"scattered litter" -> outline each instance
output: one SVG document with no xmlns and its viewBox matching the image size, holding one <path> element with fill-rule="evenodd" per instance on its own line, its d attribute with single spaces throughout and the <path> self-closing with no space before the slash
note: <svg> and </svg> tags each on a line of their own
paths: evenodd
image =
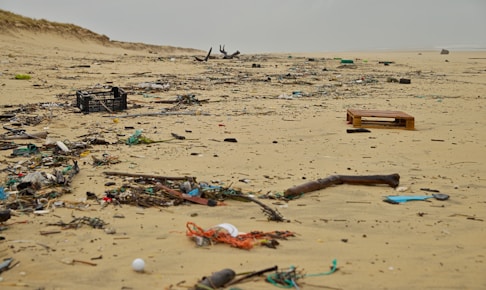
<svg viewBox="0 0 486 290">
<path fill-rule="evenodd" d="M 278 266 L 274 266 L 256 271 L 251 271 L 239 274 L 235 273 L 232 269 L 228 268 L 215 272 L 208 276 L 203 277 L 198 283 L 189 289 L 192 290 L 209 290 L 226 288 L 243 282 L 249 279 L 264 276 L 265 281 L 279 288 L 290 288 L 301 289 L 297 283 L 298 280 L 308 277 L 316 277 L 330 275 L 334 273 L 338 270 L 336 259 L 333 259 L 330 271 L 312 274 L 305 274 L 303 269 L 299 270 L 295 266 L 291 266 L 288 268 L 280 270 Z M 266 276 L 263 274 L 272 272 Z M 233 289 L 240 289 L 238 288 L 230 288 Z"/>
<path fill-rule="evenodd" d="M 107 225 L 104 221 L 99 218 L 93 217 L 89 217 L 83 216 L 85 217 L 74 218 L 71 222 L 67 223 L 65 223 L 61 221 L 57 223 L 50 223 L 46 225 L 53 226 L 60 226 L 64 229 L 76 229 L 80 228 L 83 224 L 91 226 L 93 228 L 98 229 L 102 229 Z"/>
<path fill-rule="evenodd" d="M 288 231 L 275 231 L 271 232 L 253 231 L 249 233 L 239 233 L 235 236 L 226 230 L 220 227 L 214 227 L 204 230 L 191 221 L 186 224 L 187 231 L 186 233 L 188 237 L 194 240 L 198 246 L 205 246 L 220 243 L 225 243 L 237 248 L 249 250 L 253 248 L 256 245 L 265 246 L 271 248 L 276 248 L 279 244 L 278 239 L 286 239 L 289 237 L 294 237 L 295 233 Z"/>
</svg>

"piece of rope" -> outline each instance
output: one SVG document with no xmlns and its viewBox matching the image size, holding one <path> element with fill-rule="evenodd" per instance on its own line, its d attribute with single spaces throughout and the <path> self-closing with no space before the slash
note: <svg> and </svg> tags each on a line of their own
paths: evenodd
<svg viewBox="0 0 486 290">
<path fill-rule="evenodd" d="M 300 289 L 295 280 L 306 277 L 315 277 L 320 276 L 329 275 L 333 273 L 337 270 L 337 261 L 335 258 L 332 262 L 333 265 L 330 271 L 326 272 L 319 273 L 313 274 L 306 274 L 300 275 L 296 273 L 296 268 L 293 266 L 290 267 L 288 271 L 277 272 L 267 276 L 267 281 L 273 285 L 280 288 L 293 288 Z"/>
<path fill-rule="evenodd" d="M 214 242 L 218 242 L 225 243 L 237 248 L 245 249 L 249 249 L 253 248 L 255 244 L 262 244 L 268 242 L 269 239 L 284 239 L 288 237 L 295 236 L 294 233 L 287 231 L 279 231 L 269 232 L 253 231 L 249 233 L 240 234 L 235 237 L 232 236 L 227 232 L 223 229 L 213 228 L 206 230 L 204 230 L 191 221 L 186 224 L 187 230 L 187 236 L 192 237 L 201 237 L 206 238 Z"/>
</svg>

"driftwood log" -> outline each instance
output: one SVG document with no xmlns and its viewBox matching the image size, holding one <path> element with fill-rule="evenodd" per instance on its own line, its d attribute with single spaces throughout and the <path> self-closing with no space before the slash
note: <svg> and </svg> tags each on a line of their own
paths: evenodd
<svg viewBox="0 0 486 290">
<path fill-rule="evenodd" d="M 399 174 L 392 174 L 388 175 L 365 175 L 361 176 L 339 175 L 333 175 L 325 178 L 312 181 L 296 186 L 290 188 L 284 191 L 284 198 L 294 198 L 306 193 L 319 190 L 326 188 L 330 186 L 342 184 L 363 185 L 377 185 L 381 184 L 388 185 L 394 188 L 398 186 L 400 177 Z"/>
<path fill-rule="evenodd" d="M 222 54 L 224 55 L 223 58 L 224 59 L 232 59 L 236 57 L 237 58 L 240 53 L 238 50 L 235 52 L 231 54 L 228 54 L 225 50 L 225 46 L 223 45 L 222 47 L 220 44 L 220 49 L 219 49 Z"/>
<path fill-rule="evenodd" d="M 209 58 L 212 51 L 212 47 L 211 47 L 208 52 L 205 58 L 200 58 L 196 56 L 195 55 L 195 60 L 202 62 L 205 61 L 203 62 L 207 62 Z"/>
</svg>

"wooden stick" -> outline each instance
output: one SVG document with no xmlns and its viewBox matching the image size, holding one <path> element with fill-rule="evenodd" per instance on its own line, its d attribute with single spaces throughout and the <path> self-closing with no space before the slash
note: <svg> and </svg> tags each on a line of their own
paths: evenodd
<svg viewBox="0 0 486 290">
<path fill-rule="evenodd" d="M 284 193 L 285 198 L 293 198 L 305 193 L 320 190 L 333 185 L 343 184 L 362 185 L 372 185 L 385 184 L 390 186 L 394 188 L 398 186 L 400 177 L 399 174 L 392 174 L 388 175 L 368 175 L 360 176 L 338 175 L 333 175 L 326 178 L 320 179 L 302 184 L 288 189 Z"/>
<path fill-rule="evenodd" d="M 40 231 L 40 234 L 43 235 L 47 235 L 61 233 L 61 231 L 57 230 L 53 230 L 49 231 Z"/>
<path fill-rule="evenodd" d="M 225 205 L 224 203 L 213 200 L 200 197 L 196 196 L 192 196 L 178 191 L 165 186 L 160 183 L 156 183 L 155 188 L 163 190 L 168 194 L 174 197 L 179 198 L 199 204 L 204 205 L 210 206 Z"/>
<path fill-rule="evenodd" d="M 44 139 L 46 138 L 48 133 L 46 132 L 27 133 L 25 133 L 25 132 L 21 134 L 8 136 L 9 135 L 1 135 L 0 138 L 2 140 L 6 140 L 25 139 Z"/>
<path fill-rule="evenodd" d="M 242 282 L 242 281 L 253 277 L 260 276 L 267 272 L 276 271 L 278 270 L 278 266 L 274 266 L 269 268 L 268 268 L 250 273 L 238 279 L 232 281 L 224 285 L 226 287 Z"/>
<path fill-rule="evenodd" d="M 92 262 L 88 261 L 73 259 L 73 262 L 76 263 L 76 262 L 78 263 L 82 263 L 87 265 L 96 266 L 97 266 L 97 263 Z"/>
<path fill-rule="evenodd" d="M 106 171 L 102 173 L 106 174 L 104 175 L 118 176 L 135 177 L 146 178 L 162 180 L 190 180 L 195 181 L 197 177 L 191 177 L 187 176 L 181 177 L 174 177 L 162 176 L 147 174 L 142 174 L 132 173 L 120 172 Z"/>
</svg>

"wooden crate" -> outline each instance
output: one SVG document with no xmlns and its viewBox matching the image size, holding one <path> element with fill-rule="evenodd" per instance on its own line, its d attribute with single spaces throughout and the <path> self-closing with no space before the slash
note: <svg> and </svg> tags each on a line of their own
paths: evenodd
<svg viewBox="0 0 486 290">
<path fill-rule="evenodd" d="M 358 128 L 364 127 L 371 128 L 396 128 L 401 129 L 414 130 L 414 117 L 405 113 L 401 111 L 373 110 L 347 109 L 347 122 Z"/>
</svg>

